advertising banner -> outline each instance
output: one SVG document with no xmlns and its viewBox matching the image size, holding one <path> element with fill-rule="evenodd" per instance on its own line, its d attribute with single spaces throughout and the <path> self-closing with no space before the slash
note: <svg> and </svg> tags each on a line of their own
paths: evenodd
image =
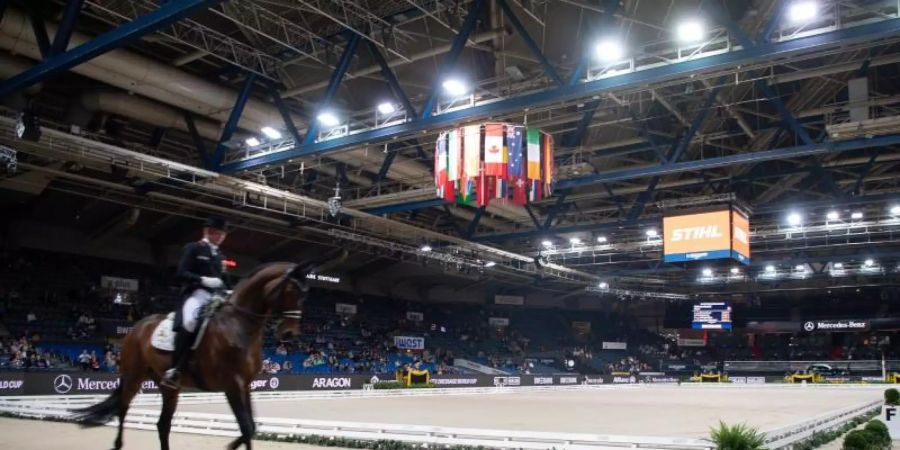
<svg viewBox="0 0 900 450">
<path fill-rule="evenodd" d="M 727 258 L 731 257 L 731 241 L 730 210 L 725 209 L 720 211 L 663 217 L 664 242 L 664 262 L 679 262 Z"/>
<path fill-rule="evenodd" d="M 425 337 L 399 336 L 394 336 L 394 343 L 397 348 L 403 350 L 424 350 L 425 346 Z"/>
<path fill-rule="evenodd" d="M 139 291 L 139 281 L 136 279 L 123 278 L 108 276 L 101 276 L 101 280 L 100 284 L 102 288 L 126 291 Z"/>
<path fill-rule="evenodd" d="M 807 332 L 811 332 L 822 331 L 824 332 L 859 331 L 869 330 L 869 322 L 866 320 L 857 320 L 849 319 L 847 320 L 821 320 L 807 321 L 803 322 L 803 330 Z"/>
<path fill-rule="evenodd" d="M 607 350 L 627 350 L 627 342 L 613 342 L 603 341 L 602 344 L 602 349 Z"/>
<path fill-rule="evenodd" d="M 420 322 L 424 321 L 424 314 L 420 312 L 414 312 L 408 311 L 406 314 L 406 319 L 415 322 Z"/>
<path fill-rule="evenodd" d="M 495 304 L 500 305 L 524 306 L 524 296 L 502 295 L 495 295 Z"/>
<path fill-rule="evenodd" d="M 340 314 L 344 314 L 353 315 L 357 314 L 357 305 L 341 303 L 335 303 L 335 309 L 336 313 Z"/>
<path fill-rule="evenodd" d="M 494 317 L 490 317 L 488 322 L 490 326 L 497 327 L 505 327 L 509 326 L 509 319 L 507 318 Z"/>
</svg>

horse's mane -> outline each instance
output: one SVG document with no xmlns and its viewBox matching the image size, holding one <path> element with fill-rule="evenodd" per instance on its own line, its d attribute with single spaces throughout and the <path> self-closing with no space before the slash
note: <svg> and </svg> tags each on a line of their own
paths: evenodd
<svg viewBox="0 0 900 450">
<path fill-rule="evenodd" d="M 234 287 L 234 291 L 236 292 L 244 287 L 244 285 L 254 278 L 260 272 L 270 267 L 277 265 L 288 264 L 292 264 L 287 262 L 269 262 L 261 264 L 256 267 L 249 273 L 239 281 L 237 285 Z"/>
</svg>

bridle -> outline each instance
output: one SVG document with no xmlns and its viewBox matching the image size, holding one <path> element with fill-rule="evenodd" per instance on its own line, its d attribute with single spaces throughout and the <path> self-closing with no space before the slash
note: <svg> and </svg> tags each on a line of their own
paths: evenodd
<svg viewBox="0 0 900 450">
<path fill-rule="evenodd" d="M 278 282 L 272 292 L 278 299 L 278 304 L 284 303 L 287 287 L 290 284 L 294 285 L 300 293 L 308 290 L 308 286 L 304 285 L 301 281 L 296 278 L 295 272 L 298 268 L 298 264 L 293 264 L 287 269 Z M 293 319 L 300 320 L 302 317 L 302 309 L 274 311 L 272 314 L 260 314 L 231 302 L 227 304 L 240 313 L 255 318 L 263 320 L 270 319 L 274 319 L 279 321 L 283 319 Z"/>
</svg>

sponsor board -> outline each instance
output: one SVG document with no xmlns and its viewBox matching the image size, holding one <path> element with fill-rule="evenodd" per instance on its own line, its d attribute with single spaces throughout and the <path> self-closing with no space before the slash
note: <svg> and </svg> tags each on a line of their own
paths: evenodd
<svg viewBox="0 0 900 450">
<path fill-rule="evenodd" d="M 723 258 L 729 257 L 731 252 L 731 229 L 730 211 L 726 209 L 721 211 L 663 217 L 663 236 L 664 262 L 679 262 Z"/>
<path fill-rule="evenodd" d="M 494 317 L 490 317 L 488 321 L 489 325 L 495 327 L 505 327 L 509 326 L 510 322 L 508 318 Z"/>
<path fill-rule="evenodd" d="M 394 336 L 394 344 L 398 349 L 405 350 L 423 350 L 425 347 L 425 337 L 399 336 Z"/>
<path fill-rule="evenodd" d="M 641 383 L 658 384 L 679 383 L 680 379 L 676 377 L 668 376 L 645 376 L 641 378 Z"/>
<path fill-rule="evenodd" d="M 357 305 L 352 304 L 340 303 L 335 303 L 335 312 L 339 314 L 352 315 L 357 314 Z"/>
<path fill-rule="evenodd" d="M 612 379 L 612 383 L 615 384 L 634 384 L 637 382 L 637 378 L 634 376 L 613 376 Z"/>
<path fill-rule="evenodd" d="M 627 350 L 627 342 L 614 342 L 602 341 L 602 349 L 607 350 Z"/>
<path fill-rule="evenodd" d="M 523 296 L 503 295 L 495 295 L 495 304 L 500 305 L 505 305 L 520 306 L 524 305 L 524 300 L 525 300 Z"/>
<path fill-rule="evenodd" d="M 351 389 L 353 385 L 351 377 L 315 377 L 312 381 L 312 389 Z"/>
<path fill-rule="evenodd" d="M 424 314 L 420 312 L 407 311 L 406 315 L 406 319 L 415 322 L 420 322 L 424 321 Z"/>
<path fill-rule="evenodd" d="M 884 383 L 885 381 L 884 377 L 878 376 L 863 376 L 860 381 L 867 383 Z"/>
<path fill-rule="evenodd" d="M 563 385 L 572 384 L 577 384 L 578 382 L 578 377 L 574 376 L 563 376 L 559 378 L 559 384 Z"/>
<path fill-rule="evenodd" d="M 802 326 L 804 331 L 810 332 L 819 331 L 852 331 L 867 330 L 869 327 L 869 322 L 865 320 L 821 320 L 817 321 L 805 321 Z"/>
<path fill-rule="evenodd" d="M 554 378 L 552 377 L 543 377 L 535 376 L 533 379 L 533 384 L 536 385 L 553 385 L 554 383 Z"/>
<path fill-rule="evenodd" d="M 588 385 L 594 385 L 605 384 L 605 381 L 603 377 L 590 376 L 586 375 L 584 377 L 583 384 Z"/>
<path fill-rule="evenodd" d="M 439 378 L 435 377 L 430 379 L 431 383 L 438 386 L 473 386 L 478 384 L 479 380 L 476 378 Z"/>
<path fill-rule="evenodd" d="M 494 386 L 521 386 L 521 377 L 515 376 L 508 377 L 494 377 Z"/>
</svg>

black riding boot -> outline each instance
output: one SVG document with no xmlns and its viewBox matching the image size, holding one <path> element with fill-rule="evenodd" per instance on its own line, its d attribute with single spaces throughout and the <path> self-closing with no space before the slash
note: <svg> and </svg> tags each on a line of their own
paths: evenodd
<svg viewBox="0 0 900 450">
<path fill-rule="evenodd" d="M 193 345 L 195 334 L 188 331 L 181 327 L 179 327 L 176 333 L 172 358 L 172 367 L 166 371 L 160 384 L 173 389 L 179 389 L 180 372 L 187 366 L 192 351 L 191 346 Z"/>
</svg>

